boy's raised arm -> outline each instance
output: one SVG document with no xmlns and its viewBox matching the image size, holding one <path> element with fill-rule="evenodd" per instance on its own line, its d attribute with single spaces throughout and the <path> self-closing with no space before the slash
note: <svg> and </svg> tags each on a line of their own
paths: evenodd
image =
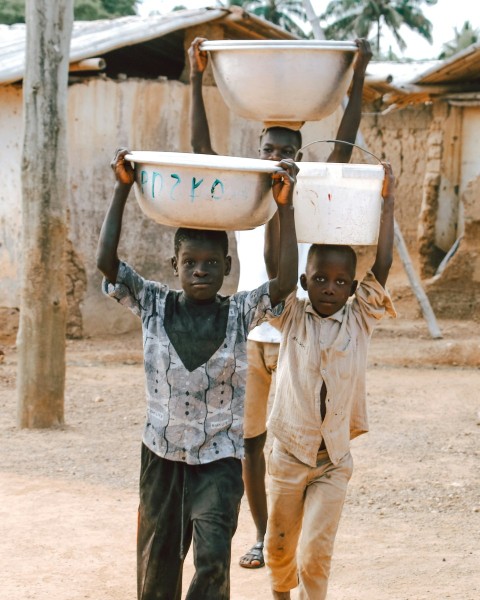
<svg viewBox="0 0 480 600">
<path fill-rule="evenodd" d="M 207 154 L 216 154 L 211 145 L 209 129 L 204 103 L 202 89 L 203 79 L 203 75 L 208 63 L 208 52 L 200 50 L 200 44 L 206 39 L 198 37 L 193 40 L 188 52 L 190 63 L 190 78 L 191 96 L 190 113 L 191 135 L 191 144 L 194 153 Z"/>
<path fill-rule="evenodd" d="M 266 224 L 265 229 L 264 254 L 264 258 L 267 274 L 270 280 L 277 276 L 278 268 L 279 234 L 280 236 L 279 227 L 279 214 L 278 210 Z"/>
<path fill-rule="evenodd" d="M 372 267 L 372 271 L 379 283 L 384 287 L 386 283 L 393 258 L 394 226 L 394 202 L 395 180 L 390 163 L 384 162 L 383 164 L 385 175 L 382 192 L 383 204 L 377 248 L 375 261 Z"/>
<path fill-rule="evenodd" d="M 372 56 L 372 52 L 368 41 L 364 39 L 358 39 L 354 41 L 358 47 L 358 52 L 354 66 L 354 71 L 350 96 L 346 107 L 338 130 L 336 135 L 336 139 L 345 141 L 353 144 L 355 142 L 361 118 L 362 97 L 365 74 L 367 66 Z M 326 162 L 348 163 L 352 155 L 353 147 L 347 144 L 336 143 Z"/>
<path fill-rule="evenodd" d="M 119 263 L 117 252 L 120 237 L 123 214 L 127 198 L 134 180 L 134 172 L 130 163 L 124 159 L 129 150 L 121 148 L 116 151 L 115 156 L 111 164 L 115 174 L 116 181 L 111 202 L 104 219 L 101 230 L 97 250 L 96 260 L 98 268 L 111 283 L 115 283 L 117 278 Z"/>
<path fill-rule="evenodd" d="M 278 224 L 279 229 L 277 238 L 278 245 L 269 241 L 269 223 L 266 228 L 266 245 L 270 246 L 270 251 L 276 254 L 278 268 L 275 272 L 275 276 L 270 279 L 270 296 L 272 307 L 286 298 L 296 287 L 298 276 L 298 251 L 293 208 L 293 192 L 298 168 L 292 160 L 283 160 L 278 164 L 283 170 L 277 172 L 272 175 L 273 184 L 272 189 L 273 195 L 277 204 Z"/>
</svg>

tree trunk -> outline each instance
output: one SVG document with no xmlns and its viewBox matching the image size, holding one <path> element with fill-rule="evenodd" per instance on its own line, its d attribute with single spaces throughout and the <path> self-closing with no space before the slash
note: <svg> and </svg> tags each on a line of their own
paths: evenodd
<svg viewBox="0 0 480 600">
<path fill-rule="evenodd" d="M 20 325 L 17 341 L 19 354 L 17 383 L 18 405 L 18 423 L 19 427 L 40 428 L 62 424 L 64 419 L 65 349 L 66 307 L 64 252 L 66 232 L 67 164 L 66 124 L 67 112 L 66 108 L 70 41 L 73 22 L 73 0 L 26 0 L 27 39 L 24 83 L 24 133 L 22 163 L 22 247 L 23 251 L 20 312 Z"/>
</svg>

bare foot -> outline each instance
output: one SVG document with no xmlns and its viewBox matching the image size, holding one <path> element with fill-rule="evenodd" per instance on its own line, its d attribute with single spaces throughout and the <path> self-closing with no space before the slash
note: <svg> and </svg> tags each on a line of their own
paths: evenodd
<svg viewBox="0 0 480 600">
<path fill-rule="evenodd" d="M 277 600 L 290 600 L 291 596 L 290 595 L 290 591 L 284 592 L 280 592 L 273 590 L 272 589 L 273 598 Z"/>
</svg>

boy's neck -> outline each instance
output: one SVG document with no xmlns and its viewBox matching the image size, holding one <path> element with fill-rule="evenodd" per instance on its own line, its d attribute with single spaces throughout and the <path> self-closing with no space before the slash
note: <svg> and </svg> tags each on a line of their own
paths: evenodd
<svg viewBox="0 0 480 600">
<path fill-rule="evenodd" d="M 183 289 L 179 300 L 187 306 L 193 306 L 197 307 L 206 306 L 212 305 L 218 301 L 218 292 L 214 297 L 210 299 L 200 300 L 194 299 L 187 296 Z"/>
</svg>

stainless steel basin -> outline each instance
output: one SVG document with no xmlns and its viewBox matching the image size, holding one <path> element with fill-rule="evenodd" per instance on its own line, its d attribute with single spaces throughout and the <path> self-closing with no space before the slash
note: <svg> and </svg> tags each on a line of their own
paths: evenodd
<svg viewBox="0 0 480 600">
<path fill-rule="evenodd" d="M 352 65 L 357 47 L 353 42 L 306 40 L 245 40 L 235 41 L 204 41 L 200 48 L 209 52 L 216 84 L 226 103 L 233 112 L 245 118 L 260 121 L 300 121 L 319 120 L 329 115 L 337 108 L 348 89 L 353 73 Z"/>
</svg>

